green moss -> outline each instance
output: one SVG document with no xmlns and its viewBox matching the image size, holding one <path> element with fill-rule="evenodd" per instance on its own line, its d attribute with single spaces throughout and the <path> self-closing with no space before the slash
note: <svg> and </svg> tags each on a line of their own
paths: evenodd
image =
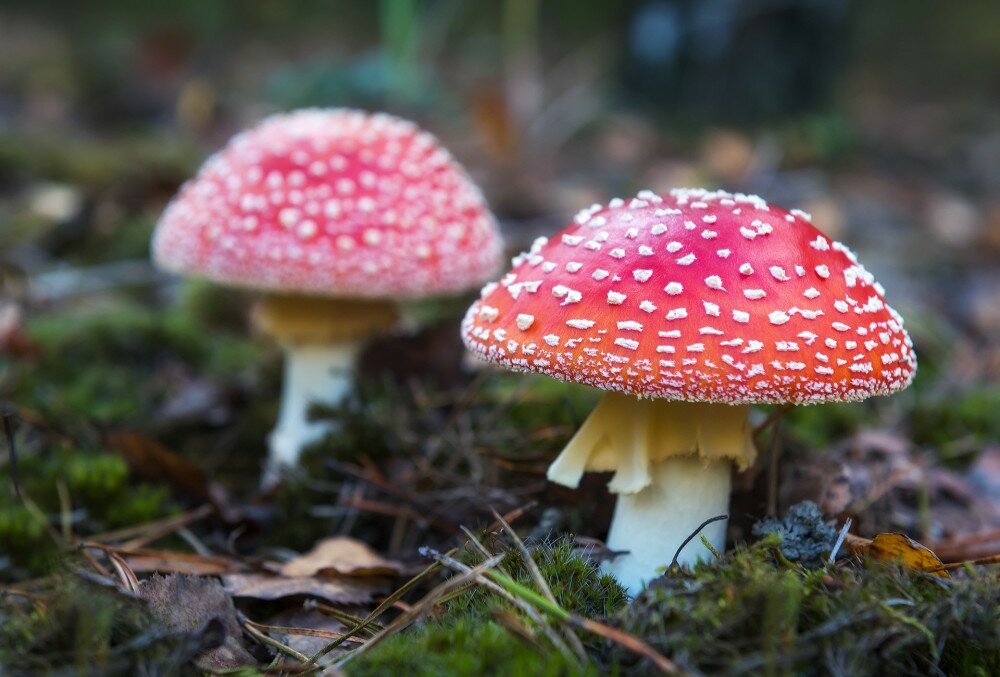
<svg viewBox="0 0 1000 677">
<path fill-rule="evenodd" d="M 604 618 L 624 607 L 628 600 L 627 593 L 614 577 L 601 572 L 598 566 L 577 554 L 571 537 L 563 537 L 553 542 L 540 544 L 528 549 L 558 604 L 567 611 L 591 618 Z M 497 603 L 496 598 L 484 590 L 476 589 L 450 603 L 455 610 L 475 614 L 489 612 Z M 500 566 L 517 582 L 537 590 L 537 586 L 520 553 L 511 546 L 502 545 L 493 550 L 506 549 L 510 551 Z M 477 551 L 469 549 L 464 552 L 463 559 L 470 565 L 478 564 L 482 558 Z"/>
<path fill-rule="evenodd" d="M 374 650 L 347 664 L 346 673 L 353 676 L 382 676 L 391 674 L 436 677 L 444 675 L 525 675 L 556 677 L 566 675 L 598 675 L 598 671 L 592 666 L 577 667 L 557 652 L 541 652 L 517 637 L 494 621 L 464 617 L 442 621 L 432 621 L 415 630 L 395 635 Z"/>
<path fill-rule="evenodd" d="M 1000 663 L 1000 590 L 990 574 L 974 572 L 946 580 L 880 564 L 819 570 L 782 566 L 771 557 L 775 544 L 769 539 L 752 547 L 736 549 L 720 562 L 700 565 L 694 570 L 676 570 L 661 579 L 618 616 L 619 624 L 692 672 L 739 674 L 934 674 L 977 675 Z M 617 648 L 610 655 L 634 667 L 645 667 Z"/>
<path fill-rule="evenodd" d="M 123 460 L 102 450 L 77 450 L 65 446 L 22 454 L 19 460 L 19 478 L 22 491 L 32 502 L 38 511 L 30 510 L 12 494 L 0 492 L 0 553 L 9 557 L 14 568 L 0 571 L 0 579 L 17 579 L 27 575 L 37 575 L 51 570 L 60 560 L 60 549 L 48 530 L 59 527 L 63 507 L 60 501 L 59 486 L 63 485 L 71 510 L 71 525 L 76 535 L 83 536 L 114 528 L 142 523 L 170 514 L 178 509 L 167 489 L 129 481 L 129 470 Z M 9 468 L 0 469 L 0 484 L 10 483 Z"/>
<path fill-rule="evenodd" d="M 163 384 L 154 377 L 168 363 L 187 365 L 191 372 L 201 376 L 231 379 L 248 371 L 261 359 L 261 348 L 244 337 L 215 331 L 209 332 L 192 317 L 177 309 L 162 312 L 138 303 L 120 302 L 112 306 L 98 309 L 71 309 L 34 318 L 28 323 L 29 334 L 41 347 L 40 355 L 35 361 L 1 365 L 6 377 L 3 388 L 7 397 L 22 406 L 41 411 L 53 419 L 68 418 L 109 423 L 134 421 L 150 415 L 167 394 Z"/>
</svg>

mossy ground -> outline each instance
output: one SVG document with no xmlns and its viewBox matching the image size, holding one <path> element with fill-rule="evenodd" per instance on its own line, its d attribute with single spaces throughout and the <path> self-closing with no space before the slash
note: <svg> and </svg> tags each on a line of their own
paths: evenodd
<svg viewBox="0 0 1000 677">
<path fill-rule="evenodd" d="M 947 581 L 886 565 L 847 563 L 807 571 L 776 556 L 773 539 L 735 549 L 718 563 L 669 572 L 631 605 L 620 588 L 575 551 L 571 540 L 548 540 L 561 530 L 598 537 L 594 506 L 605 498 L 599 482 L 581 492 L 554 491 L 539 480 L 547 459 L 556 453 L 594 402 L 594 393 L 545 380 L 484 373 L 457 388 L 415 389 L 375 374 L 341 410 L 315 412 L 338 420 L 340 432 L 314 447 L 305 460 L 305 471 L 281 490 L 240 548 L 249 555 L 257 548 L 306 548 L 325 535 L 346 528 L 383 550 L 412 554 L 421 545 L 449 548 L 460 525 L 488 524 L 490 507 L 511 511 L 534 498 L 559 514 L 554 528 L 539 524 L 541 510 L 527 514 L 517 526 L 533 539 L 532 551 L 560 607 L 628 631 L 691 672 L 738 674 L 931 674 L 984 675 L 1000 657 L 1000 588 L 989 571 L 961 571 Z M 67 668 L 92 655 L 111 673 L 124 674 L 143 665 L 165 674 L 187 670 L 175 661 L 178 637 L 160 637 L 128 600 L 75 578 L 60 533 L 68 528 L 76 538 L 177 513 L 193 504 L 174 485 L 136 481 L 125 459 L 102 444 L 104 430 L 157 424 L 155 414 L 169 397 L 157 380 L 166 369 L 207 375 L 244 400 L 276 385 L 280 354 L 262 343 L 239 336 L 239 316 L 225 319 L 208 310 L 219 300 L 198 286 L 184 293 L 183 309 L 157 315 L 128 298 L 110 309 L 64 312 L 29 323 L 28 330 L 42 350 L 32 365 L 5 363 L 5 398 L 21 406 L 18 432 L 20 489 L 30 506 L 9 492 L 0 497 L 0 539 L 5 545 L 3 577 L 13 583 L 48 573 L 41 595 L 60 585 L 56 607 L 10 596 L 0 639 L 0 662 L 24 666 L 22 674 Z M 606 640 L 580 632 L 590 660 L 582 664 L 558 652 L 514 607 L 477 587 L 434 608 L 433 613 L 345 666 L 349 674 L 580 674 L 652 672 L 651 666 Z M 367 485 L 365 496 L 382 501 L 401 496 L 422 511 L 405 536 L 392 535 L 396 517 L 337 507 L 346 468 L 360 473 L 359 458 L 384 468 L 391 492 Z M 796 411 L 786 418 L 786 444 L 823 447 L 860 425 L 874 425 L 901 412 L 876 406 L 848 410 L 817 423 L 818 407 Z M 983 415 L 997 393 L 988 387 L 953 400 L 921 401 L 941 422 L 993 434 Z M 203 422 L 167 422 L 160 436 L 190 460 L 217 444 L 223 431 Z M 227 483 L 238 492 L 252 492 L 256 459 L 242 458 Z M 488 544 L 511 552 L 500 566 L 523 585 L 535 585 L 510 543 Z M 258 406 L 260 418 L 240 435 L 263 436 L 273 415 L 274 399 Z M 83 608 L 93 609 L 97 632 L 84 636 L 77 626 Z M 939 427 L 914 427 L 917 438 L 933 449 Z M 481 557 L 468 549 L 463 556 L 471 565 Z M 511 630 L 511 613 L 527 634 Z M 264 453 L 259 436 L 250 456 Z M 189 547 L 175 538 L 169 547 Z"/>
</svg>

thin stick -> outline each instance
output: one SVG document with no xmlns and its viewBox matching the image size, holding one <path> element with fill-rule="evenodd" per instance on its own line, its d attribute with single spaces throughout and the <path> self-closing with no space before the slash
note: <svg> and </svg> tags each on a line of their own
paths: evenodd
<svg viewBox="0 0 1000 677">
<path fill-rule="evenodd" d="M 679 674 L 679 667 L 640 639 L 598 621 L 578 616 L 549 601 L 541 595 L 494 570 L 488 570 L 485 575 L 503 587 L 520 596 L 529 600 L 536 606 L 557 618 L 617 643 L 650 660 L 665 674 Z"/>
<path fill-rule="evenodd" d="M 345 633 L 345 637 L 351 637 L 364 628 L 390 608 L 407 593 L 414 588 L 432 573 L 440 568 L 440 564 L 434 562 L 394 592 L 380 604 L 365 618 L 363 622 L 353 626 Z M 314 662 L 340 645 L 346 639 L 342 638 L 330 643 L 310 658 L 310 662 Z M 535 502 L 531 502 L 526 506 L 519 507 L 511 511 L 504 516 L 508 523 L 520 518 Z M 494 528 L 495 522 L 483 532 L 490 533 Z M 453 549 L 450 553 L 455 553 Z"/>
<path fill-rule="evenodd" d="M 473 580 L 483 572 L 501 560 L 503 556 L 498 556 L 484 562 L 466 574 L 460 574 L 445 581 L 433 589 L 407 612 L 403 613 L 373 638 L 339 660 L 336 664 L 339 668 L 354 658 L 372 649 L 389 636 L 404 628 L 414 621 L 445 594 L 455 588 L 466 584 L 469 580 Z"/>
<path fill-rule="evenodd" d="M 92 536 L 88 540 L 94 542 L 111 542 L 143 535 L 143 536 L 123 545 L 127 549 L 143 546 L 173 532 L 178 528 L 189 525 L 212 514 L 215 509 L 209 504 L 205 504 L 188 512 L 156 521 L 106 532 Z"/>
<path fill-rule="evenodd" d="M 538 566 L 531 554 L 517 534 L 495 509 L 492 510 L 495 520 L 499 523 L 512 539 L 521 554 L 525 564 L 543 595 L 554 604 L 558 604 Z M 577 634 L 571 631 L 565 631 L 565 635 L 577 656 L 584 661 L 589 660 L 585 649 Z"/>
<path fill-rule="evenodd" d="M 680 545 L 677 549 L 671 562 L 667 569 L 674 567 L 677 563 L 680 554 L 686 545 L 708 525 L 717 521 L 726 520 L 729 516 L 728 514 L 724 514 L 709 518 L 700 524 Z"/>
<path fill-rule="evenodd" d="M 259 623 L 248 619 L 243 622 L 252 626 L 262 632 L 273 632 L 290 635 L 308 636 L 335 639 L 341 637 L 344 633 L 341 632 L 300 627 L 276 626 Z M 352 638 L 347 641 L 359 644 L 363 642 L 363 640 Z"/>
<path fill-rule="evenodd" d="M 246 632 L 253 638 L 262 643 L 270 646 L 297 659 L 303 663 L 309 664 L 309 657 L 286 645 L 270 637 L 266 634 L 256 629 L 250 621 L 244 618 L 241 625 Z"/>
<path fill-rule="evenodd" d="M 17 452 L 14 432 L 11 420 L 12 416 L 10 412 L 3 412 L 3 426 L 5 435 L 9 450 L 11 482 L 14 490 L 15 496 L 19 502 L 23 500 L 20 488 L 17 459 Z"/>
<path fill-rule="evenodd" d="M 529 602 L 519 598 L 494 581 L 488 576 L 476 576 L 481 584 L 523 611 L 545 634 L 556 648 L 568 659 L 572 661 L 576 660 L 587 662 L 586 654 L 582 657 L 577 657 L 544 618 Z M 433 557 L 446 566 L 462 573 L 471 573 L 472 568 L 446 555 L 429 548 L 421 548 L 421 554 Z M 499 572 L 493 572 L 503 577 L 503 579 L 513 581 L 510 577 Z M 559 608 L 555 603 L 551 603 L 554 607 Z M 502 559 L 505 554 L 498 556 Z M 492 567 L 487 571 L 493 571 Z M 531 591 L 535 595 L 539 594 Z"/>
<path fill-rule="evenodd" d="M 834 563 L 837 555 L 847 535 L 852 524 L 852 519 L 848 517 L 840 532 L 837 540 L 830 554 L 828 561 L 830 564 Z"/>
</svg>

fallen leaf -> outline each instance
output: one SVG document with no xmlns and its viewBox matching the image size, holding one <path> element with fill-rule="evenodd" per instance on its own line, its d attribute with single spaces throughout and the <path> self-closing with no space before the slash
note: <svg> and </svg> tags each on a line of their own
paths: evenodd
<svg viewBox="0 0 1000 677">
<path fill-rule="evenodd" d="M 387 579 L 372 578 L 366 579 L 353 577 L 347 578 L 286 577 L 256 573 L 223 575 L 222 579 L 226 590 L 235 597 L 247 597 L 266 600 L 272 600 L 301 595 L 313 596 L 338 604 L 361 604 L 369 602 L 377 595 L 387 593 L 390 587 Z"/>
<path fill-rule="evenodd" d="M 154 576 L 142 582 L 137 592 L 138 597 L 146 603 L 152 616 L 169 631 L 187 633 L 202 641 L 201 651 L 193 663 L 202 670 L 224 670 L 257 665 L 257 661 L 242 644 L 242 630 L 237 619 L 236 611 L 231 599 L 216 579 L 177 575 Z"/>
<path fill-rule="evenodd" d="M 332 537 L 320 541 L 308 552 L 290 560 L 280 567 L 280 572 L 287 577 L 338 576 L 399 576 L 406 572 L 402 563 L 384 558 L 364 543 L 348 537 Z"/>
<path fill-rule="evenodd" d="M 947 573 L 939 568 L 944 565 L 934 552 L 901 533 L 883 533 L 877 535 L 872 539 L 867 539 L 849 534 L 845 539 L 845 545 L 852 554 L 865 555 L 880 561 L 891 562 L 900 562 L 906 567 L 919 571 L 925 571 L 941 577 L 948 577 Z"/>
<path fill-rule="evenodd" d="M 123 457 L 132 473 L 137 479 L 152 482 L 166 482 L 184 494 L 205 501 L 212 501 L 213 497 L 206 477 L 199 467 L 154 439 L 135 431 L 120 430 L 107 432 L 105 441 L 109 449 Z"/>
</svg>

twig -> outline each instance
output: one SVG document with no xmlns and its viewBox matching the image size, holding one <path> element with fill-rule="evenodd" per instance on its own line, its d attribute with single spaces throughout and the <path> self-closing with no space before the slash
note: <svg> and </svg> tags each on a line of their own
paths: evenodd
<svg viewBox="0 0 1000 677">
<path fill-rule="evenodd" d="M 990 556 L 966 561 L 943 564 L 929 568 L 921 569 L 922 572 L 932 573 L 952 570 L 964 567 L 968 565 L 974 565 L 995 564 L 1000 563 L 1000 554 Z"/>
<path fill-rule="evenodd" d="M 434 562 L 394 592 L 380 604 L 360 623 L 351 627 L 345 634 L 345 638 L 341 638 L 330 643 L 310 658 L 310 662 L 315 662 L 344 642 L 346 637 L 350 637 L 368 626 L 390 608 L 407 593 L 441 567 L 438 563 Z M 508 523 L 512 522 L 520 518 L 534 503 L 514 509 L 504 516 Z M 495 522 L 483 532 L 489 533 L 496 528 Z"/>
<path fill-rule="evenodd" d="M 334 639 L 342 637 L 344 633 L 341 632 L 300 627 L 276 626 L 259 623 L 248 619 L 244 619 L 244 624 L 252 626 L 262 632 L 272 632 L 290 635 L 308 636 Z M 363 640 L 351 638 L 346 641 L 359 644 L 363 642 Z"/>
<path fill-rule="evenodd" d="M 495 519 L 508 534 L 521 554 L 527 568 L 544 596 L 554 604 L 558 604 L 537 564 L 523 542 L 512 528 L 495 509 L 492 511 Z M 572 631 L 567 631 L 563 633 L 580 660 L 587 661 L 588 657 L 585 648 L 576 633 Z"/>
<path fill-rule="evenodd" d="M 523 611 L 542 630 L 552 643 L 567 659 L 577 662 L 588 662 L 585 652 L 582 657 L 576 656 L 544 618 L 528 601 L 517 597 L 491 578 L 487 573 L 494 573 L 506 580 L 513 581 L 510 577 L 490 567 L 486 574 L 475 577 L 480 583 Z M 421 548 L 421 554 L 432 557 L 444 565 L 461 573 L 471 573 L 472 568 L 447 555 L 437 552 L 430 548 Z M 506 553 L 495 556 L 500 558 L 497 562 L 501 561 Z M 524 588 L 531 591 L 535 595 L 539 594 L 528 588 Z M 557 604 L 549 603 L 558 608 Z M 486 560 L 491 561 L 496 558 Z"/>
<path fill-rule="evenodd" d="M 781 427 L 782 419 L 780 416 L 774 419 L 774 430 L 769 458 L 768 473 L 768 482 L 767 503 L 766 507 L 767 515 L 772 517 L 777 514 L 778 487 L 779 483 L 779 461 L 781 454 Z"/>
<path fill-rule="evenodd" d="M 20 488 L 18 472 L 17 456 L 17 452 L 13 427 L 11 422 L 12 414 L 5 411 L 3 414 L 3 426 L 5 435 L 9 450 L 11 480 L 15 496 L 19 502 L 23 500 Z"/>
<path fill-rule="evenodd" d="M 667 568 L 671 568 L 675 566 L 682 551 L 692 539 L 700 533 L 705 527 L 714 522 L 728 519 L 729 515 L 725 514 L 709 518 L 703 522 L 690 534 L 684 540 L 677 549 L 670 564 Z"/>
<path fill-rule="evenodd" d="M 241 618 L 241 625 L 246 633 L 258 641 L 274 648 L 295 658 L 303 663 L 309 664 L 309 657 L 286 645 L 270 637 L 266 634 L 256 629 L 253 623 L 245 618 Z"/>
<path fill-rule="evenodd" d="M 88 539 L 93 542 L 111 542 L 129 538 L 135 539 L 122 545 L 123 548 L 130 549 L 140 547 L 172 533 L 177 529 L 189 525 L 210 515 L 214 512 L 214 507 L 209 504 L 205 504 L 186 513 L 179 515 L 148 523 L 106 532 L 92 536 Z"/>
<path fill-rule="evenodd" d="M 529 601 L 537 607 L 561 620 L 617 643 L 650 660 L 665 674 L 679 674 L 678 666 L 643 641 L 629 634 L 600 622 L 576 615 L 551 602 L 541 595 L 494 570 L 488 570 L 485 575 L 509 591 Z"/>
<path fill-rule="evenodd" d="M 849 516 L 844 524 L 834 545 L 831 551 L 828 561 L 830 564 L 834 563 L 837 555 L 849 531 L 852 524 L 852 520 Z"/>
<path fill-rule="evenodd" d="M 108 557 L 112 565 L 119 580 L 121 587 L 134 594 L 138 594 L 140 586 L 138 579 L 134 572 L 129 566 L 124 558 L 120 555 L 114 552 L 108 552 Z"/>
<path fill-rule="evenodd" d="M 434 604 L 446 593 L 457 587 L 465 585 L 468 581 L 477 578 L 481 573 L 501 560 L 503 556 L 497 556 L 480 564 L 468 573 L 455 576 L 445 581 L 433 589 L 407 612 L 403 613 L 373 638 L 339 660 L 336 666 L 341 667 L 354 658 L 372 649 L 388 637 L 409 625 Z"/>
</svg>

